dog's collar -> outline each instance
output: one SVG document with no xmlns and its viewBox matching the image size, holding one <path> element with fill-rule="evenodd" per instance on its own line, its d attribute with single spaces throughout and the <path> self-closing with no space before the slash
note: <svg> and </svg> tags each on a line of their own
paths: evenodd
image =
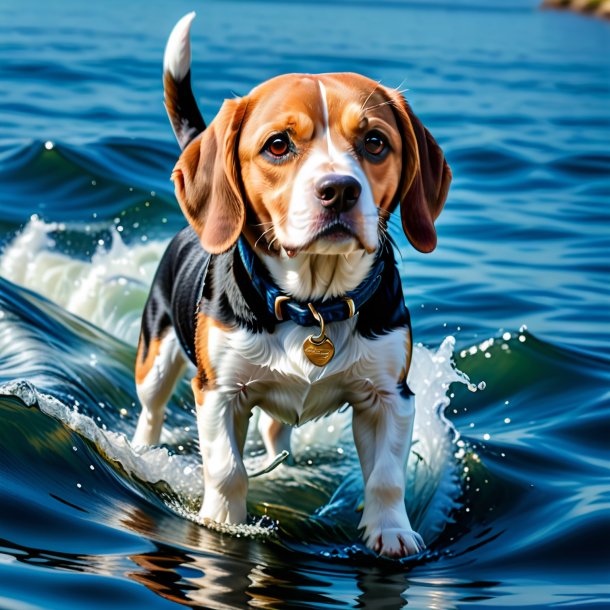
<svg viewBox="0 0 610 610">
<path fill-rule="evenodd" d="M 268 314 L 277 321 L 291 320 L 301 326 L 309 326 L 318 325 L 319 321 L 313 312 L 319 314 L 326 323 L 342 321 L 354 316 L 360 309 L 375 293 L 380 285 L 384 264 L 382 257 L 378 256 L 372 269 L 361 284 L 341 297 L 327 300 L 302 303 L 295 300 L 282 291 L 273 281 L 265 267 L 261 263 L 244 237 L 240 236 L 237 246 L 241 261 L 256 291 L 263 301 Z"/>
</svg>

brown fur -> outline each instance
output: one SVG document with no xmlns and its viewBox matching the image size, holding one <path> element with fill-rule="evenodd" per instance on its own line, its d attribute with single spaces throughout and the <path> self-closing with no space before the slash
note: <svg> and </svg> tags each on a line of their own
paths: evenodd
<svg viewBox="0 0 610 610">
<path fill-rule="evenodd" d="M 317 81 L 322 81 L 326 88 L 332 140 L 341 151 L 354 151 L 363 135 L 371 129 L 379 129 L 388 139 L 392 151 L 381 163 L 373 163 L 364 158 L 359 160 L 372 188 L 374 200 L 381 209 L 391 212 L 400 201 L 402 224 L 406 235 L 414 247 L 425 252 L 433 250 L 437 242 L 434 223 L 444 204 L 451 179 L 451 173 L 442 152 L 430 134 L 415 116 L 401 95 L 357 74 L 327 74 L 323 75 L 283 75 L 267 81 L 239 100 L 227 100 L 208 130 L 185 149 L 173 172 L 177 197 L 186 216 L 200 236 L 203 247 L 214 254 L 224 251 L 233 245 L 243 229 L 252 244 L 263 238 L 269 252 L 291 245 L 274 243 L 275 229 L 285 223 L 293 184 L 298 171 L 321 136 L 323 109 Z M 259 154 L 268 137 L 275 132 L 287 130 L 299 151 L 298 155 L 280 164 L 271 163 Z M 360 218 L 357 224 L 363 226 L 367 219 Z"/>
<path fill-rule="evenodd" d="M 197 376 L 192 381 L 192 387 L 196 400 L 196 404 L 202 404 L 203 393 L 208 390 L 215 387 L 216 382 L 216 372 L 210 352 L 209 336 L 210 332 L 213 328 L 225 331 L 230 330 L 227 326 L 222 324 L 213 318 L 201 313 L 199 313 L 197 320 L 195 338 L 196 359 L 198 366 Z"/>
<path fill-rule="evenodd" d="M 245 221 L 245 210 L 240 185 L 239 167 L 236 154 L 238 138 L 247 103 L 239 100 L 227 100 L 223 105 L 220 112 L 207 130 L 184 150 L 172 174 L 177 198 L 185 215 L 199 235 L 204 249 L 214 254 L 225 251 L 234 244 L 240 234 Z"/>
<path fill-rule="evenodd" d="M 447 197 L 452 176 L 451 170 L 445 160 L 443 152 L 430 133 L 417 118 L 404 98 L 392 92 L 394 109 L 401 127 L 400 131 L 405 142 L 403 168 L 399 197 L 403 229 L 411 244 L 420 252 L 430 252 L 436 248 L 437 238 L 434 222 L 441 212 Z"/>
<path fill-rule="evenodd" d="M 135 375 L 136 382 L 138 385 L 144 382 L 145 379 L 154 365 L 155 360 L 159 353 L 161 344 L 161 339 L 155 337 L 150 340 L 145 356 L 144 353 L 144 343 L 141 336 L 139 341 L 136 360 Z"/>
</svg>

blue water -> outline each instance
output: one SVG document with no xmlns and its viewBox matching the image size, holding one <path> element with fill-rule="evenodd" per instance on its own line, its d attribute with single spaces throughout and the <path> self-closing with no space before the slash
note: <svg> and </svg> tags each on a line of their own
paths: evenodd
<svg viewBox="0 0 610 610">
<path fill-rule="evenodd" d="M 536 0 L 425 2 L 207 2 L 91 3 L 0 0 L 0 573 L 0 606 L 3 610 L 117 607 L 274 608 L 598 608 L 609 608 L 610 408 L 610 24 L 573 14 L 538 10 Z M 439 246 L 432 255 L 418 254 L 409 247 L 396 222 L 391 227 L 402 254 L 401 273 L 419 347 L 414 378 L 422 420 L 411 461 L 410 508 L 430 545 L 425 556 L 401 562 L 378 559 L 360 544 L 356 528 L 362 487 L 345 417 L 298 434 L 297 468 L 283 466 L 250 486 L 251 527 L 237 533 L 211 531 L 193 522 L 199 495 L 195 428 L 187 382 L 182 383 L 168 413 L 163 447 L 137 457 L 126 444 L 138 416 L 132 372 L 140 314 L 156 264 L 168 239 L 184 224 L 168 177 L 179 152 L 162 106 L 161 65 L 165 39 L 177 19 L 193 8 L 199 13 L 193 28 L 193 83 L 205 119 L 210 121 L 223 100 L 281 72 L 356 71 L 401 89 L 444 150 L 455 175 L 450 196 L 438 223 Z M 249 442 L 249 463 L 254 467 L 261 447 L 254 435 Z M 437 379 L 435 392 L 426 394 L 424 380 Z"/>
</svg>

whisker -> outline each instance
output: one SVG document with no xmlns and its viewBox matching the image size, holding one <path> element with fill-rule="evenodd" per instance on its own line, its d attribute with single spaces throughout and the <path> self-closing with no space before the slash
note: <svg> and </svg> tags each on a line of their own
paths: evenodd
<svg viewBox="0 0 610 610">
<path fill-rule="evenodd" d="M 372 106 L 366 109 L 367 110 L 371 110 L 386 105 L 395 105 L 395 101 L 392 99 L 385 101 L 374 106 Z"/>
<path fill-rule="evenodd" d="M 365 113 L 366 109 L 366 107 L 365 109 L 366 104 L 375 92 L 380 84 L 381 84 L 381 81 L 377 81 L 377 85 L 374 87 L 361 106 L 360 111 Z"/>
<path fill-rule="evenodd" d="M 251 227 L 256 227 L 268 225 L 273 225 L 273 221 L 268 221 L 264 222 L 251 224 L 247 225 Z"/>
<path fill-rule="evenodd" d="M 271 226 L 271 227 L 262 233 L 255 242 L 254 246 L 256 249 L 256 247 L 261 239 L 269 232 L 274 230 L 274 226 Z"/>
</svg>

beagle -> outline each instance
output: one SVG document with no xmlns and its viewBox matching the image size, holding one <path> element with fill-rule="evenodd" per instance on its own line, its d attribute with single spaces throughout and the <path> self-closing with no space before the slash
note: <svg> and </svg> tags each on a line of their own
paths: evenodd
<svg viewBox="0 0 610 610">
<path fill-rule="evenodd" d="M 425 542 L 412 528 L 404 504 L 406 468 L 414 417 L 414 398 L 407 384 L 412 345 L 411 328 L 387 227 L 389 215 L 399 206 L 405 236 L 418 251 L 429 252 L 437 246 L 434 222 L 444 205 L 452 175 L 441 150 L 400 94 L 358 74 L 287 74 L 266 81 L 241 98 L 226 100 L 207 129 L 199 112 L 190 85 L 190 27 L 194 12 L 179 20 L 169 38 L 164 59 L 165 105 L 182 152 L 172 174 L 177 199 L 189 223 L 171 242 L 160 263 L 144 310 L 135 374 L 141 410 L 133 442 L 134 446 L 159 443 L 165 406 L 189 359 L 197 368 L 192 382 L 204 472 L 204 491 L 200 519 L 233 525 L 245 521 L 248 480 L 242 457 L 249 419 L 255 405 L 263 411 L 258 424 L 269 457 L 290 449 L 290 428 L 334 412 L 347 403 L 353 407 L 353 434 L 364 478 L 365 500 L 360 526 L 366 546 L 385 556 L 402 557 L 423 551 Z"/>
</svg>

